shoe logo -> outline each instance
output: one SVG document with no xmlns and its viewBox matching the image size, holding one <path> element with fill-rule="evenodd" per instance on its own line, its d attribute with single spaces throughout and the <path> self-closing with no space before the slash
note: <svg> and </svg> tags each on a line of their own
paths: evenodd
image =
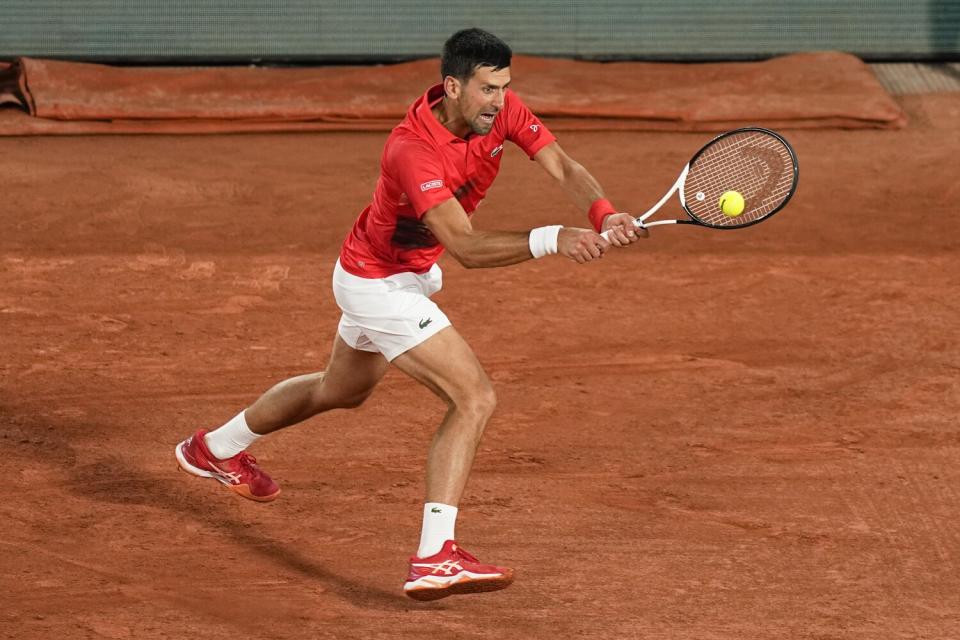
<svg viewBox="0 0 960 640">
<path fill-rule="evenodd" d="M 421 319 L 418 324 L 419 324 L 419 328 L 422 330 L 432 322 L 432 318 L 428 318 L 425 320 Z"/>
<path fill-rule="evenodd" d="M 441 573 L 448 576 L 460 571 L 464 570 L 459 560 L 445 560 L 444 562 L 435 564 L 428 564 L 414 563 L 413 566 L 420 568 L 431 569 L 430 573 L 435 575 Z"/>
<path fill-rule="evenodd" d="M 437 507 L 433 507 L 431 510 L 431 513 L 441 513 L 441 509 Z"/>
<path fill-rule="evenodd" d="M 452 575 L 455 571 L 459 571 L 463 569 L 459 562 L 460 561 L 445 561 L 437 566 L 436 565 L 432 573 L 436 574 L 442 571 L 446 575 Z"/>
<path fill-rule="evenodd" d="M 219 467 L 215 464 L 211 463 L 212 469 L 220 476 L 230 481 L 231 484 L 239 484 L 241 478 L 241 474 L 236 472 L 231 472 L 226 470 Z"/>
</svg>

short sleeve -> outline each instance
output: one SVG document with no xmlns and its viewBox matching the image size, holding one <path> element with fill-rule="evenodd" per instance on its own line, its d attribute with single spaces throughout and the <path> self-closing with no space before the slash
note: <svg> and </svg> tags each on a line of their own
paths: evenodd
<svg viewBox="0 0 960 640">
<path fill-rule="evenodd" d="M 416 141 L 405 141 L 396 145 L 390 157 L 389 171 L 395 178 L 401 190 L 406 195 L 418 218 L 430 209 L 452 198 L 453 194 L 446 182 L 442 160 L 438 153 L 427 144 Z"/>
<path fill-rule="evenodd" d="M 507 133 L 506 138 L 516 144 L 531 158 L 544 147 L 557 140 L 549 130 L 530 110 L 512 90 L 508 90 L 506 94 L 505 103 Z"/>
</svg>

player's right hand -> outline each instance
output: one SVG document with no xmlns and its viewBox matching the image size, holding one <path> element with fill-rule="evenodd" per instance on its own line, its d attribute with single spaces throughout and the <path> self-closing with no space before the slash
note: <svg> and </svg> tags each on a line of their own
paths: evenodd
<svg viewBox="0 0 960 640">
<path fill-rule="evenodd" d="M 557 239 L 557 248 L 559 254 L 574 260 L 582 264 L 600 258 L 611 246 L 609 242 L 593 230 L 580 228 L 564 227 L 559 232 Z"/>
</svg>

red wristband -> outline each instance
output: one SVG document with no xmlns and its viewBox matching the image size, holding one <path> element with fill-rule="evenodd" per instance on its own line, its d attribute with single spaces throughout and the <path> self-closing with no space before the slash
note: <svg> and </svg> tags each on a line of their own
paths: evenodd
<svg viewBox="0 0 960 640">
<path fill-rule="evenodd" d="M 591 205 L 588 213 L 588 217 L 595 230 L 599 233 L 602 227 L 602 223 L 606 216 L 617 212 L 610 201 L 603 198 L 601 198 L 594 201 Z"/>
</svg>

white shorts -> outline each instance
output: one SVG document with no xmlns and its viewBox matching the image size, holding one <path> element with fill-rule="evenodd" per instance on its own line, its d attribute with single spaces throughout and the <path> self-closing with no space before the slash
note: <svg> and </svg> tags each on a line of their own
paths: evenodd
<svg viewBox="0 0 960 640">
<path fill-rule="evenodd" d="M 339 336 L 351 347 L 359 350 L 382 353 L 389 362 L 452 324 L 430 297 L 442 288 L 442 271 L 435 263 L 427 273 L 417 274 L 406 272 L 378 279 L 362 278 L 346 272 L 337 260 L 333 275 L 333 289 L 336 302 L 343 312 L 338 329 Z"/>
</svg>

